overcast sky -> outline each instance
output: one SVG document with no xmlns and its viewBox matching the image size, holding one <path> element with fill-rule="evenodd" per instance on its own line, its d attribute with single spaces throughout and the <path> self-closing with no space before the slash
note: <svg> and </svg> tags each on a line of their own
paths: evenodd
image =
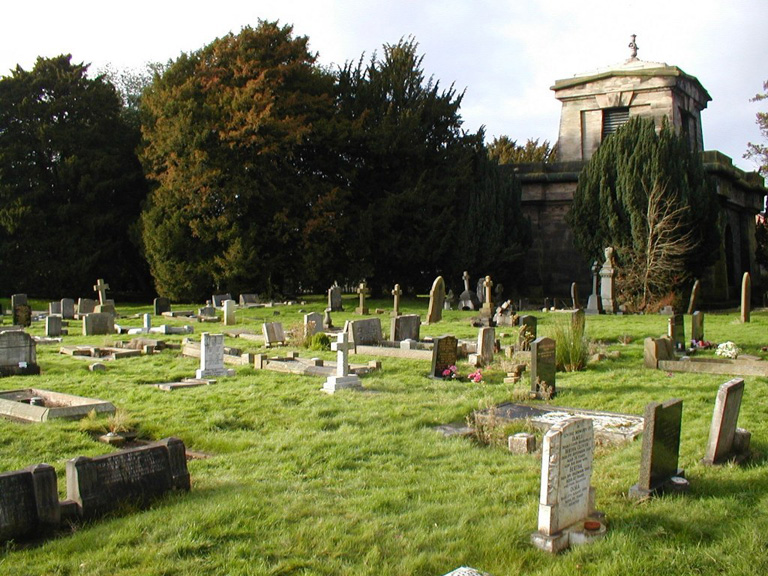
<svg viewBox="0 0 768 576">
<path fill-rule="evenodd" d="M 698 78 L 713 99 L 702 114 L 705 148 L 721 150 L 743 169 L 755 170 L 753 162 L 742 159 L 748 141 L 763 141 L 755 123 L 755 113 L 768 105 L 748 102 L 768 79 L 768 0 L 410 0 L 220 0 L 216 2 L 164 0 L 121 2 L 90 0 L 14 2 L 5 3 L 0 14 L 0 75 L 6 75 L 18 64 L 30 70 L 37 57 L 71 53 L 75 62 L 91 63 L 93 71 L 110 63 L 114 68 L 142 68 L 146 62 L 164 62 L 202 47 L 218 37 L 257 24 L 259 18 L 293 25 L 295 35 L 308 35 L 311 49 L 323 64 L 342 64 L 411 35 L 418 41 L 425 71 L 446 87 L 451 84 L 466 92 L 461 110 L 465 129 L 474 131 L 484 124 L 488 140 L 504 134 L 523 143 L 528 138 L 557 141 L 560 106 L 550 89 L 554 81 L 627 60 L 630 35 L 636 33 L 640 59 L 671 64 Z"/>
</svg>

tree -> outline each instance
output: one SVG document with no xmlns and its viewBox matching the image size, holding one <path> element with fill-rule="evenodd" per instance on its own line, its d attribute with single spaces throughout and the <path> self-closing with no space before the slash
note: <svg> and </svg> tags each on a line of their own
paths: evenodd
<svg viewBox="0 0 768 576">
<path fill-rule="evenodd" d="M 551 146 L 547 140 L 540 144 L 538 139 L 528 139 L 524 145 L 518 145 L 516 140 L 512 140 L 506 136 L 502 136 L 494 139 L 488 147 L 488 152 L 491 158 L 496 159 L 500 165 L 508 164 L 529 163 L 539 162 L 548 163 L 553 163 L 556 159 L 556 146 Z"/>
<path fill-rule="evenodd" d="M 144 246 L 158 293 L 175 299 L 196 300 L 214 290 L 276 292 L 298 285 L 302 274 L 303 223 L 310 205 L 327 189 L 323 164 L 329 153 L 320 138 L 333 114 L 333 76 L 315 65 L 315 56 L 308 51 L 306 37 L 292 37 L 292 27 L 261 21 L 255 29 L 246 26 L 238 35 L 230 34 L 193 53 L 183 54 L 156 77 L 142 99 L 144 146 L 140 157 L 155 187 L 142 217 Z"/>
<path fill-rule="evenodd" d="M 572 227 L 577 246 L 589 260 L 598 259 L 605 246 L 613 246 L 619 265 L 619 289 L 625 302 L 643 311 L 667 293 L 679 291 L 692 276 L 700 276 L 718 257 L 720 241 L 718 207 L 715 192 L 706 175 L 699 155 L 691 151 L 685 139 L 676 135 L 665 121 L 658 135 L 652 120 L 634 118 L 604 141 L 581 172 L 567 221 Z"/>
<path fill-rule="evenodd" d="M 137 248 L 130 240 L 147 188 L 134 151 L 140 134 L 123 121 L 119 96 L 105 77 L 87 78 L 88 65 L 71 63 L 71 56 L 64 55 L 49 59 L 39 58 L 30 72 L 18 67 L 8 76 L 0 79 L 0 279 L 3 291 L 26 291 L 39 296 L 58 297 L 92 292 L 93 281 L 98 277 L 106 278 L 122 291 L 147 291 L 146 271 Z"/>
<path fill-rule="evenodd" d="M 757 163 L 759 172 L 763 177 L 768 176 L 768 147 L 764 144 L 748 143 L 748 149 L 744 156 L 745 158 L 754 159 Z M 768 137 L 768 112 L 758 112 L 756 115 L 756 122 L 764 139 Z M 751 102 L 757 102 L 768 99 L 768 80 L 763 85 L 764 93 L 755 95 Z"/>
</svg>

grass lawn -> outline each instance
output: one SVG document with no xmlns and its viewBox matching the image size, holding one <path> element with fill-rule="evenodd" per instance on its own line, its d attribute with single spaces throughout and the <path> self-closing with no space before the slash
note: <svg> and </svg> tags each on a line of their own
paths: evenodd
<svg viewBox="0 0 768 576">
<path fill-rule="evenodd" d="M 188 461 L 193 490 L 162 499 L 147 510 L 125 509 L 92 523 L 75 525 L 55 538 L 29 546 L 6 545 L 0 552 L 0 574 L 122 575 L 231 574 L 266 575 L 440 575 L 465 564 L 497 576 L 597 574 L 767 574 L 768 563 L 768 406 L 766 378 L 747 377 L 739 424 L 752 432 L 753 460 L 746 466 L 705 467 L 698 462 L 704 455 L 717 387 L 730 377 L 693 374 L 670 374 L 642 367 L 643 338 L 666 332 L 666 316 L 597 317 L 587 316 L 587 334 L 599 349 L 621 352 L 578 373 L 557 373 L 558 405 L 642 415 L 647 402 L 684 399 L 680 465 L 691 482 L 690 493 L 636 504 L 626 494 L 639 475 L 640 442 L 596 449 L 592 484 L 597 490 L 597 508 L 606 513 L 609 529 L 606 539 L 553 557 L 531 546 L 530 535 L 536 528 L 540 477 L 540 454 L 525 456 L 463 438 L 444 438 L 433 427 L 463 420 L 476 408 L 517 398 L 530 386 L 526 374 L 518 385 L 504 384 L 502 359 L 487 370 L 482 384 L 428 379 L 429 362 L 382 358 L 382 370 L 362 378 L 366 392 L 343 391 L 331 396 L 320 391 L 324 380 L 237 367 L 237 375 L 212 385 L 167 393 L 146 385 L 193 376 L 199 361 L 181 357 L 178 350 L 109 362 L 105 372 L 90 372 L 84 359 L 58 354 L 58 346 L 37 346 L 41 376 L 0 379 L 0 390 L 35 387 L 108 400 L 134 417 L 144 438 L 179 437 L 189 449 L 211 457 Z M 94 456 L 115 450 L 83 432 L 77 420 L 27 424 L 0 419 L 0 471 L 11 471 L 44 461 L 56 467 L 61 498 L 65 498 L 65 462 L 79 455 Z M 768 356 L 759 349 L 768 344 L 768 311 L 754 311 L 750 325 L 738 324 L 738 312 L 705 314 L 705 336 L 712 342 L 733 341 L 747 353 Z M 326 299 L 314 296 L 306 305 L 237 311 L 238 326 L 259 330 L 262 321 L 279 320 L 288 328 L 300 325 L 304 310 L 322 312 Z M 422 326 L 422 335 L 476 337 L 468 312 L 450 311 L 438 325 Z M 65 343 L 105 344 L 113 337 L 81 337 L 81 322 L 71 320 Z M 426 316 L 427 298 L 403 300 L 400 311 Z M 538 313 L 540 336 L 550 330 L 558 315 Z M 227 345 L 262 353 L 255 342 L 227 338 Z M 117 306 L 122 315 L 150 312 L 151 306 Z M 196 341 L 203 331 L 218 332 L 224 327 L 194 323 Z M 515 328 L 498 328 L 503 344 L 511 343 Z M 347 312 L 332 314 L 336 326 L 355 316 Z M 369 307 L 391 309 L 391 300 L 372 301 Z M 345 296 L 345 310 L 354 310 L 356 297 Z M 42 336 L 44 323 L 36 322 L 29 332 Z M 117 323 L 139 327 L 140 318 Z M 469 374 L 467 363 L 459 363 L 459 372 Z M 184 324 L 184 320 L 161 319 L 165 323 Z M 351 355 L 352 362 L 374 359 Z M 388 314 L 381 321 L 388 333 Z"/>
</svg>

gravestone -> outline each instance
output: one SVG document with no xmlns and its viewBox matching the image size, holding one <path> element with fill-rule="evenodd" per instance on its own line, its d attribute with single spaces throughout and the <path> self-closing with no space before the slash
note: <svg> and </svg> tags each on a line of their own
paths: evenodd
<svg viewBox="0 0 768 576">
<path fill-rule="evenodd" d="M 58 496 L 56 472 L 52 466 L 45 464 L 38 464 L 21 470 L 0 473 L 0 542 L 41 536 L 59 526 L 60 519 L 60 506 Z"/>
<path fill-rule="evenodd" d="M 517 348 L 520 351 L 529 351 L 531 342 L 537 338 L 537 317 L 530 315 L 521 315 L 518 320 L 519 330 Z"/>
<path fill-rule="evenodd" d="M 492 291 L 493 283 L 490 276 L 486 276 L 483 281 L 483 285 L 484 295 L 482 307 L 480 312 L 481 316 L 490 318 L 493 314 L 493 304 Z"/>
<path fill-rule="evenodd" d="M 206 301 L 206 305 L 198 310 L 198 315 L 201 316 L 210 318 L 217 317 L 216 308 L 212 305 L 211 301 Z"/>
<path fill-rule="evenodd" d="M 143 320 L 142 331 L 144 333 L 149 333 L 151 330 L 151 320 L 152 316 L 147 313 L 142 316 Z"/>
<path fill-rule="evenodd" d="M 347 328 L 349 336 L 349 341 L 354 345 L 377 345 L 381 343 L 383 338 L 380 318 L 365 319 L 350 321 Z"/>
<path fill-rule="evenodd" d="M 221 308 L 226 300 L 232 300 L 231 294 L 227 293 L 225 294 L 212 295 L 211 304 L 216 308 Z"/>
<path fill-rule="evenodd" d="M 245 307 L 252 307 L 258 305 L 260 302 L 259 298 L 257 294 L 240 294 L 239 298 L 239 302 L 240 306 Z"/>
<path fill-rule="evenodd" d="M 599 294 L 599 276 L 600 266 L 598 261 L 594 261 L 591 269 L 592 273 L 592 292 L 589 296 L 586 311 L 589 314 L 598 314 L 602 313 L 602 301 Z"/>
<path fill-rule="evenodd" d="M 50 302 L 48 306 L 48 314 L 51 315 L 61 315 L 61 301 L 53 301 L 55 302 Z"/>
<path fill-rule="evenodd" d="M 106 296 L 106 291 L 110 288 L 108 284 L 105 283 L 103 279 L 98 279 L 97 284 L 93 286 L 94 291 L 98 293 L 99 300 L 99 304 L 104 305 L 108 303 L 108 300 Z"/>
<path fill-rule="evenodd" d="M 355 313 L 359 315 L 365 315 L 369 314 L 369 310 L 366 304 L 366 298 L 370 293 L 365 281 L 364 281 L 359 284 L 357 291 L 358 296 L 359 294 L 359 306 L 355 309 Z"/>
<path fill-rule="evenodd" d="M 54 419 L 81 419 L 91 412 L 109 414 L 115 414 L 115 407 L 110 403 L 102 400 L 61 393 L 38 388 L 27 388 L 0 393 L 0 414 L 11 417 L 17 420 L 24 420 L 34 422 L 42 422 Z"/>
<path fill-rule="evenodd" d="M 444 369 L 445 371 L 450 366 L 455 365 L 458 359 L 458 339 L 453 336 L 446 335 L 440 337 L 434 338 L 432 353 L 432 360 L 431 364 L 430 377 L 435 378 L 442 378 Z"/>
<path fill-rule="evenodd" d="M 536 547 L 551 553 L 557 553 L 573 545 L 582 544 L 605 534 L 605 526 L 600 520 L 602 515 L 594 510 L 594 490 L 591 486 L 594 444 L 593 422 L 589 419 L 573 417 L 553 426 L 543 437 L 540 495 L 538 515 L 538 531 L 532 534 L 532 542 Z"/>
<path fill-rule="evenodd" d="M 391 292 L 394 299 L 393 306 L 393 310 L 392 315 L 396 317 L 400 315 L 400 308 L 399 310 L 400 302 L 400 296 L 402 295 L 402 291 L 399 284 L 395 284 L 394 288 Z"/>
<path fill-rule="evenodd" d="M 744 388 L 744 379 L 736 378 L 721 385 L 718 390 L 715 404 L 706 453 L 702 463 L 710 465 L 721 464 L 733 460 L 740 462 L 748 458 L 750 434 L 745 430 L 737 428 L 737 424 Z"/>
<path fill-rule="evenodd" d="M 678 467 L 683 401 L 679 399 L 673 399 L 663 403 L 652 402 L 647 405 L 645 410 L 639 482 L 630 488 L 629 497 L 635 499 L 644 499 L 666 491 L 685 491 L 689 485 L 684 478 L 684 471 Z"/>
<path fill-rule="evenodd" d="M 342 297 L 341 288 L 336 281 L 333 286 L 328 290 L 328 307 L 332 312 L 339 311 L 343 311 L 342 301 Z"/>
<path fill-rule="evenodd" d="M 692 287 L 691 293 L 689 301 L 688 314 L 691 315 L 697 310 L 700 290 L 700 280 L 696 279 Z"/>
<path fill-rule="evenodd" d="M 742 279 L 741 296 L 740 321 L 743 323 L 750 323 L 751 298 L 751 276 L 749 272 L 745 272 Z"/>
<path fill-rule="evenodd" d="M 615 296 L 615 276 L 616 272 L 612 247 L 607 247 L 604 252 L 606 258 L 600 270 L 599 274 L 601 283 L 600 290 L 602 310 L 607 313 L 615 314 L 618 310 L 618 305 Z"/>
<path fill-rule="evenodd" d="M 317 333 L 322 332 L 323 328 L 323 316 L 315 311 L 304 315 L 303 322 L 304 332 L 304 336 L 306 339 L 310 339 Z"/>
<path fill-rule="evenodd" d="M 668 319 L 668 336 L 672 342 L 675 349 L 680 350 L 685 349 L 686 344 L 684 322 L 684 315 L 680 314 L 676 314 Z"/>
<path fill-rule="evenodd" d="M 236 304 L 234 300 L 230 299 L 223 302 L 223 306 L 224 326 L 231 326 L 236 324 L 235 314 L 235 310 Z"/>
<path fill-rule="evenodd" d="M 570 313 L 571 325 L 571 329 L 574 337 L 578 337 L 585 333 L 585 311 L 579 308 L 574 310 Z"/>
<path fill-rule="evenodd" d="M 45 332 L 46 336 L 54 338 L 62 335 L 62 316 L 57 315 L 46 317 L 45 322 Z"/>
<path fill-rule="evenodd" d="M 335 376 L 329 376 L 324 383 L 322 390 L 327 393 L 332 394 L 341 389 L 362 389 L 360 378 L 355 374 L 350 374 L 348 356 L 349 352 L 355 345 L 349 341 L 348 332 L 342 332 L 337 335 L 337 342 L 332 342 L 331 347 L 333 351 L 337 352 L 337 371 Z"/>
<path fill-rule="evenodd" d="M 390 328 L 390 340 L 398 342 L 406 340 L 413 340 L 418 341 L 420 338 L 420 330 L 421 320 L 419 315 L 415 314 L 401 315 L 391 319 Z"/>
<path fill-rule="evenodd" d="M 30 327 L 32 320 L 32 312 L 31 307 L 27 304 L 17 304 L 12 309 L 13 316 L 12 317 L 14 325 L 24 327 Z"/>
<path fill-rule="evenodd" d="M 326 308 L 324 311 L 323 320 L 323 329 L 329 330 L 333 328 L 333 324 L 331 316 L 331 312 L 330 308 Z"/>
<path fill-rule="evenodd" d="M 478 367 L 487 365 L 493 362 L 495 342 L 495 329 L 492 327 L 483 327 L 479 329 L 477 343 L 476 354 L 470 356 L 470 363 Z"/>
<path fill-rule="evenodd" d="M 81 318 L 88 314 L 93 313 L 96 305 L 96 301 L 92 299 L 84 298 L 78 299 L 77 312 L 78 317 Z"/>
<path fill-rule="evenodd" d="M 464 283 L 464 291 L 460 294 L 458 308 L 461 310 L 475 310 L 479 308 L 479 302 L 476 294 L 470 290 L 469 281 L 470 281 L 470 277 L 467 271 L 464 271 L 462 278 Z"/>
<path fill-rule="evenodd" d="M 575 281 L 571 285 L 571 290 L 572 308 L 575 310 L 581 309 L 581 305 L 579 297 L 578 285 Z"/>
<path fill-rule="evenodd" d="M 66 320 L 75 318 L 75 304 L 73 299 L 69 298 L 62 298 L 61 301 L 61 312 L 62 318 Z"/>
<path fill-rule="evenodd" d="M 27 294 L 13 294 L 11 297 L 11 309 L 13 310 L 16 306 L 23 305 L 28 305 L 28 299 Z"/>
<path fill-rule="evenodd" d="M 200 361 L 200 367 L 196 372 L 196 379 L 203 379 L 224 376 L 234 376 L 236 371 L 224 367 L 224 334 L 212 334 L 205 332 L 201 336 Z"/>
<path fill-rule="evenodd" d="M 282 323 L 278 322 L 266 322 L 262 324 L 262 331 L 264 338 L 266 347 L 270 347 L 278 345 L 285 345 L 286 339 Z"/>
<path fill-rule="evenodd" d="M 691 316 L 691 339 L 697 342 L 704 340 L 704 314 L 700 311 L 695 311 Z"/>
<path fill-rule="evenodd" d="M 102 335 L 115 334 L 114 315 L 107 313 L 91 313 L 84 316 L 83 321 L 82 332 L 83 336 Z"/>
<path fill-rule="evenodd" d="M 85 519 L 91 519 L 105 514 L 127 503 L 146 506 L 153 500 L 172 490 L 190 491 L 190 478 L 187 468 L 184 443 L 176 438 L 167 438 L 149 445 L 91 458 L 81 456 L 66 462 L 67 498 L 77 504 L 79 515 Z"/>
<path fill-rule="evenodd" d="M 163 314 L 165 312 L 171 312 L 171 303 L 169 298 L 161 297 L 156 297 L 153 302 L 153 307 L 154 315 L 158 316 Z"/>
<path fill-rule="evenodd" d="M 40 369 L 36 362 L 36 344 L 34 339 L 28 334 L 22 331 L 4 331 L 0 333 L 0 376 L 23 375 L 35 375 L 40 373 Z"/>
<path fill-rule="evenodd" d="M 445 284 L 442 276 L 438 276 L 434 281 L 431 289 L 426 324 L 433 324 L 441 321 L 445 298 Z"/>
<path fill-rule="evenodd" d="M 530 373 L 531 381 L 531 396 L 538 398 L 553 398 L 556 394 L 556 344 L 554 340 L 546 337 L 542 337 L 534 340 L 531 344 L 531 369 Z"/>
<path fill-rule="evenodd" d="M 454 293 L 452 289 L 448 291 L 444 304 L 444 310 L 452 310 L 456 303 L 456 298 Z"/>
<path fill-rule="evenodd" d="M 655 369 L 659 368 L 659 361 L 675 360 L 674 347 L 672 341 L 668 338 L 653 338 L 649 337 L 644 340 L 644 363 L 645 367 Z"/>
</svg>

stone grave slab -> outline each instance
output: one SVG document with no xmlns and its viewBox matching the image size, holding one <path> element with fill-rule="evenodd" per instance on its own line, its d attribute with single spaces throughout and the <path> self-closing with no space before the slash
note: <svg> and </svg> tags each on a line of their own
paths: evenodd
<svg viewBox="0 0 768 576">
<path fill-rule="evenodd" d="M 79 298 L 77 306 L 77 317 L 80 318 L 84 317 L 87 314 L 93 313 L 95 309 L 97 303 L 95 300 L 86 298 Z"/>
<path fill-rule="evenodd" d="M 45 464 L 38 464 L 21 470 L 0 473 L 0 542 L 40 536 L 56 528 L 60 522 L 60 508 L 58 496 L 56 471 L 52 466 Z"/>
<path fill-rule="evenodd" d="M 153 500 L 172 490 L 190 490 L 190 477 L 187 469 L 184 443 L 176 438 L 167 438 L 152 444 L 92 458 L 80 457 L 68 461 L 66 465 L 67 483 L 67 498 L 77 504 L 79 515 L 87 520 L 100 516 L 120 506 L 122 502 L 138 503 L 146 506 Z"/>
<path fill-rule="evenodd" d="M 114 414 L 116 408 L 111 403 L 103 400 L 89 398 L 34 388 L 23 389 L 0 392 L 0 415 L 16 419 L 37 422 L 41 422 L 53 419 L 76 419 L 84 417 L 93 409 L 98 413 Z"/>
<path fill-rule="evenodd" d="M 228 293 L 224 294 L 220 294 L 212 295 L 211 302 L 215 308 L 219 308 L 223 307 L 224 301 L 232 299 L 231 294 Z"/>
<path fill-rule="evenodd" d="M 670 491 L 684 491 L 689 487 L 684 478 L 684 471 L 678 467 L 683 401 L 678 399 L 673 399 L 663 403 L 651 402 L 646 407 L 644 417 L 644 426 L 639 481 L 629 489 L 629 497 L 635 499 L 645 499 L 659 493 Z"/>
<path fill-rule="evenodd" d="M 61 314 L 64 320 L 75 319 L 75 304 L 73 299 L 69 298 L 64 298 L 60 300 L 61 310 Z"/>
<path fill-rule="evenodd" d="M 337 362 L 331 362 L 316 358 L 301 358 L 297 352 L 292 352 L 286 357 L 271 357 L 261 354 L 255 356 L 254 366 L 255 370 L 265 370 L 309 376 L 330 377 L 335 375 L 338 371 Z M 371 362 L 367 364 L 348 364 L 348 373 L 361 376 L 381 368 L 380 362 Z"/>
<path fill-rule="evenodd" d="M 258 294 L 250 293 L 252 294 L 240 294 L 239 299 L 239 303 L 241 307 L 246 307 L 246 308 L 259 306 L 260 302 Z"/>
<path fill-rule="evenodd" d="M 191 318 L 197 315 L 192 310 L 178 310 L 176 311 L 172 310 L 162 312 L 161 316 L 168 318 Z"/>
<path fill-rule="evenodd" d="M 672 340 L 668 338 L 653 338 L 649 337 L 644 340 L 644 363 L 645 367 L 654 369 L 659 368 L 659 361 L 675 361 L 674 346 Z"/>
<path fill-rule="evenodd" d="M 400 342 L 384 341 L 376 346 L 357 345 L 351 352 L 358 355 L 378 356 L 422 360 L 431 360 L 433 355 L 433 343 L 418 342 L 411 340 L 404 340 Z"/>
<path fill-rule="evenodd" d="M 420 337 L 420 333 L 421 317 L 416 314 L 408 314 L 406 315 L 400 315 L 391 318 L 390 325 L 390 340 L 397 342 L 405 340 L 414 340 L 418 341 Z"/>
<path fill-rule="evenodd" d="M 49 302 L 48 309 L 48 314 L 51 315 L 61 315 L 61 301 L 55 301 L 53 302 Z"/>
<path fill-rule="evenodd" d="M 161 297 L 156 297 L 153 302 L 153 311 L 155 316 L 161 315 L 166 312 L 171 312 L 171 303 L 169 298 Z"/>
<path fill-rule="evenodd" d="M 737 423 L 744 390 L 744 379 L 737 378 L 723 384 L 719 387 L 715 404 L 706 453 L 702 463 L 709 465 L 720 464 L 730 461 L 743 462 L 749 455 L 749 446 L 750 434 L 745 430 L 737 428 Z"/>
<path fill-rule="evenodd" d="M 658 369 L 668 372 L 677 372 L 711 374 L 718 375 L 751 376 L 768 377 L 768 362 L 762 360 L 717 358 L 693 357 L 683 357 L 679 360 L 659 360 L 657 364 Z"/>
<path fill-rule="evenodd" d="M 555 340 L 546 337 L 542 337 L 534 340 L 531 344 L 531 367 L 530 371 L 531 385 L 531 397 L 548 399 L 556 396 L 556 359 Z"/>
<path fill-rule="evenodd" d="M 348 325 L 349 341 L 355 345 L 376 345 L 383 341 L 383 337 L 380 318 L 367 318 L 369 319 L 356 320 L 350 321 Z"/>
<path fill-rule="evenodd" d="M 187 378 L 180 381 L 154 384 L 153 386 L 161 390 L 170 392 L 171 391 L 214 384 L 217 381 L 210 379 Z"/>
<path fill-rule="evenodd" d="M 262 324 L 262 329 L 265 345 L 267 347 L 269 347 L 286 344 L 286 338 L 282 324 L 279 322 L 266 322 Z"/>
<path fill-rule="evenodd" d="M 41 372 L 36 360 L 36 344 L 33 338 L 25 332 L 12 330 L 0 332 L 0 376 L 27 375 L 36 375 Z"/>
<path fill-rule="evenodd" d="M 190 325 L 178 326 L 164 324 L 159 326 L 150 328 L 150 333 L 155 333 L 167 335 L 181 335 L 194 333 L 194 327 Z"/>
<path fill-rule="evenodd" d="M 83 319 L 83 323 L 82 332 L 83 336 L 102 335 L 109 335 L 115 333 L 114 315 L 107 313 L 95 313 L 86 314 Z"/>
<path fill-rule="evenodd" d="M 223 334 L 216 334 L 202 333 L 201 346 L 200 367 L 196 372 L 196 379 L 203 379 L 222 376 L 234 376 L 234 370 L 225 368 L 224 363 L 224 338 Z"/>
<path fill-rule="evenodd" d="M 254 355 L 249 353 L 242 353 L 241 349 L 224 346 L 223 363 L 233 365 L 248 365 L 252 364 Z M 201 359 L 201 343 L 185 339 L 182 344 L 182 355 L 188 357 Z"/>
</svg>

